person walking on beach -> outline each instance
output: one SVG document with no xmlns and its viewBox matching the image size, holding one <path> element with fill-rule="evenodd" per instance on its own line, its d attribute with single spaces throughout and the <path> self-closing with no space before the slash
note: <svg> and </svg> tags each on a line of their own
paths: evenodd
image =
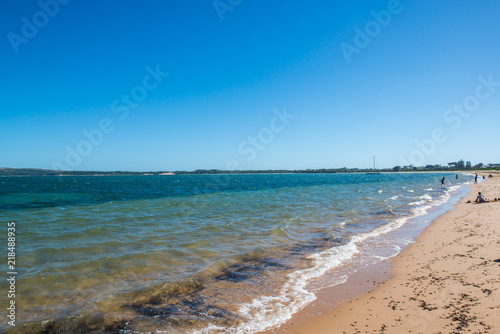
<svg viewBox="0 0 500 334">
<path fill-rule="evenodd" d="M 443 178 L 441 180 L 441 186 L 445 186 L 445 178 L 443 175 Z"/>
<path fill-rule="evenodd" d="M 477 184 L 477 176 L 478 178 L 477 172 L 475 175 L 474 184 Z"/>
</svg>

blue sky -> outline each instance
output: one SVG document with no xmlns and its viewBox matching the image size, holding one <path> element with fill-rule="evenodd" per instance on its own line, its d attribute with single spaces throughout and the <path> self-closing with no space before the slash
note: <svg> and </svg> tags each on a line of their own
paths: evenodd
<svg viewBox="0 0 500 334">
<path fill-rule="evenodd" d="M 495 0 L 477 2 L 461 1 L 311 1 L 212 0 L 186 1 L 83 1 L 71 0 L 11 1 L 0 2 L 0 56 L 2 104 L 0 110 L 0 167 L 54 168 L 80 170 L 192 170 L 200 168 L 235 169 L 290 169 L 356 167 L 370 167 L 375 154 L 378 166 L 442 164 L 463 159 L 478 163 L 500 162 L 498 143 L 500 139 L 500 45 L 498 41 L 500 4 Z"/>
</svg>

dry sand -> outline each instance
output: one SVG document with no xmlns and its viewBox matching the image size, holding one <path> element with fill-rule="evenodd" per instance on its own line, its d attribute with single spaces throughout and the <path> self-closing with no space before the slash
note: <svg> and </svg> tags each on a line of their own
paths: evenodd
<svg viewBox="0 0 500 334">
<path fill-rule="evenodd" d="M 450 211 L 438 218 L 418 237 L 417 241 L 402 252 L 392 261 L 392 278 L 374 288 L 387 268 L 368 268 L 342 285 L 320 293 L 317 302 L 308 306 L 279 328 L 265 332 L 270 333 L 318 334 L 325 333 L 489 333 L 500 334 L 500 201 L 480 204 L 467 204 L 468 199 L 473 203 L 479 190 L 489 199 L 500 198 L 500 173 L 495 173 L 493 178 L 471 187 L 471 191 Z M 340 304 L 342 296 L 352 299 Z"/>
</svg>

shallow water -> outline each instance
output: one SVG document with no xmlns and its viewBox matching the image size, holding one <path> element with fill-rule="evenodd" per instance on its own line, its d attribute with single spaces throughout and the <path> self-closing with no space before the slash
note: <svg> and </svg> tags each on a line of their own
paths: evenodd
<svg viewBox="0 0 500 334">
<path fill-rule="evenodd" d="M 469 176 L 451 177 L 446 189 L 439 186 L 442 174 L 431 173 L 399 174 L 369 175 L 357 174 L 217 175 L 176 176 L 0 177 L 0 206 L 6 231 L 8 222 L 16 222 L 17 246 L 16 262 L 18 273 L 16 300 L 18 324 L 27 321 L 34 328 L 50 327 L 57 332 L 67 332 L 78 327 L 111 332 L 123 332 L 161 330 L 171 333 L 236 331 L 249 333 L 282 320 L 314 298 L 314 290 L 341 282 L 343 266 L 361 264 L 392 256 L 417 234 L 409 229 L 393 236 L 401 242 L 395 243 L 394 252 L 387 251 L 388 247 L 376 247 L 389 232 L 400 231 L 417 217 L 424 223 L 438 207 L 445 205 L 459 188 L 471 180 Z M 0 293 L 0 305 L 8 305 L 7 295 Z M 2 282 L 0 289 L 7 292 L 7 284 Z"/>
</svg>

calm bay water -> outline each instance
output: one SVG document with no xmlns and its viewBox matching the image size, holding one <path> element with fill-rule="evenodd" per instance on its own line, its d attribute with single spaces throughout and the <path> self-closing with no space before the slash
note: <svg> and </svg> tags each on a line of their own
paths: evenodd
<svg viewBox="0 0 500 334">
<path fill-rule="evenodd" d="M 335 273 L 341 264 L 360 264 L 375 253 L 375 248 L 366 251 L 362 261 L 361 250 L 388 233 L 410 225 L 416 217 L 425 217 L 450 201 L 471 178 L 463 175 L 427 173 L 392 173 L 373 176 L 358 174 L 217 175 L 181 176 L 0 177 L 0 208 L 5 231 L 9 222 L 15 222 L 17 235 L 16 263 L 18 272 L 16 287 L 17 321 L 33 329 L 50 327 L 56 332 L 70 332 L 77 327 L 104 332 L 143 332 L 161 330 L 171 333 L 202 332 L 251 332 L 282 320 L 314 298 L 312 290 L 338 283 Z M 0 305 L 8 305 L 6 281 L 2 279 Z M 447 188 L 438 186 L 443 175 L 447 177 Z M 3 320 L 0 329 L 9 329 Z M 400 233 L 397 238 L 412 238 Z M 377 258 L 395 255 L 382 253 Z"/>
</svg>

